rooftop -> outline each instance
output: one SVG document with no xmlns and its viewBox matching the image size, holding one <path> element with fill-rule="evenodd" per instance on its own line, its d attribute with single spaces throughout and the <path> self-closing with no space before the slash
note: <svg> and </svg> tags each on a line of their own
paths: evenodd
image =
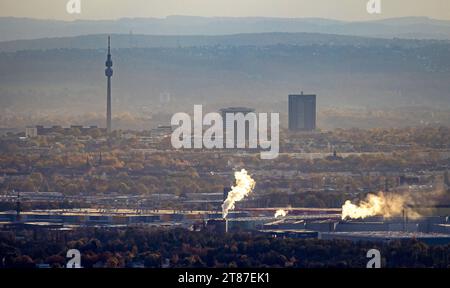
<svg viewBox="0 0 450 288">
<path fill-rule="evenodd" d="M 224 108 L 220 109 L 220 112 L 225 113 L 246 113 L 255 112 L 255 109 L 244 107 L 227 107 L 229 108 Z"/>
<path fill-rule="evenodd" d="M 422 238 L 420 239 L 429 238 L 443 238 L 450 239 L 450 235 L 435 233 L 410 232 L 397 231 L 359 231 L 355 232 L 323 232 L 322 235 L 325 236 L 337 236 L 356 237 L 373 238 L 396 239 L 411 239 Z"/>
</svg>

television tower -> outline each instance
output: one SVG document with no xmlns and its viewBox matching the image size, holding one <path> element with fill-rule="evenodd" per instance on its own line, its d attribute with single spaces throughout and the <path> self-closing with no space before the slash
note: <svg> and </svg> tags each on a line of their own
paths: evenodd
<svg viewBox="0 0 450 288">
<path fill-rule="evenodd" d="M 113 75 L 113 68 L 112 70 L 113 63 L 111 58 L 110 45 L 110 36 L 108 36 L 108 52 L 106 64 L 105 75 L 107 78 L 107 132 L 109 135 L 112 131 L 112 125 L 111 120 L 112 116 L 111 103 L 111 78 Z"/>
</svg>

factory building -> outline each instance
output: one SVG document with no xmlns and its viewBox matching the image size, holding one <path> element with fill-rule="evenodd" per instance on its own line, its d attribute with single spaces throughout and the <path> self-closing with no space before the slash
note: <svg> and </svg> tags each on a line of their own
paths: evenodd
<svg viewBox="0 0 450 288">
<path fill-rule="evenodd" d="M 98 211 L 93 209 L 88 209 L 84 211 L 80 210 L 66 211 L 45 211 L 23 212 L 20 215 L 21 219 L 20 220 L 21 223 L 48 223 L 70 225 L 80 225 L 84 226 L 101 225 L 121 225 L 144 224 L 159 222 L 163 221 L 164 217 L 168 221 L 179 221 L 179 216 L 175 214 L 153 215 L 155 214 L 142 215 L 130 212 L 122 213 L 106 213 L 102 211 Z M 6 223 L 18 222 L 15 221 L 17 213 L 14 211 L 9 212 L 4 212 L 0 213 L 0 222 Z"/>
<path fill-rule="evenodd" d="M 274 238 L 283 238 L 304 239 L 317 239 L 319 235 L 318 231 L 300 230 L 283 229 L 281 230 L 264 230 L 260 232 L 266 233 L 270 235 Z"/>
<path fill-rule="evenodd" d="M 212 232 L 220 234 L 224 234 L 224 233 L 228 232 L 227 221 L 228 220 L 222 219 L 211 219 L 206 222 L 206 230 Z"/>
<path fill-rule="evenodd" d="M 217 233 L 223 233 L 241 231 L 249 231 L 257 233 L 266 233 L 273 237 L 294 238 L 344 239 L 354 241 L 375 241 L 382 242 L 394 240 L 417 239 L 431 244 L 450 243 L 450 226 L 449 217 L 434 216 L 415 219 L 409 219 L 405 217 L 390 218 L 376 217 L 354 220 L 342 220 L 340 214 L 336 213 L 335 209 L 319 209 L 291 208 L 286 216 L 275 218 L 274 213 L 277 208 L 241 208 L 236 211 L 231 211 L 225 221 L 221 211 L 203 211 L 144 210 L 113 209 L 115 210 L 77 209 L 22 212 L 18 206 L 17 211 L 4 212 L 0 213 L 0 226 L 4 229 L 43 229 L 69 229 L 80 226 L 121 227 L 138 225 L 159 226 L 167 227 L 178 226 L 189 228 L 193 231 L 198 231 L 205 229 Z"/>
<path fill-rule="evenodd" d="M 49 127 L 45 127 L 41 125 L 38 125 L 34 127 L 27 127 L 25 133 L 27 138 L 31 138 L 39 136 L 48 136 L 60 134 L 63 135 L 68 135 L 72 134 L 76 131 L 83 136 L 88 135 L 94 131 L 98 130 L 103 133 L 107 130 L 96 126 L 92 126 L 86 127 L 79 125 L 72 125 L 69 127 L 64 127 L 56 125 Z"/>
<path fill-rule="evenodd" d="M 450 243 L 450 234 L 427 233 L 423 233 L 419 232 L 415 233 L 408 232 L 390 231 L 361 231 L 359 232 L 328 232 L 320 233 L 320 239 L 327 240 L 333 240 L 337 239 L 344 240 L 349 240 L 355 242 L 365 241 L 378 242 L 402 241 L 406 240 L 415 239 L 419 241 L 423 242 L 429 245 L 446 245 Z"/>
</svg>

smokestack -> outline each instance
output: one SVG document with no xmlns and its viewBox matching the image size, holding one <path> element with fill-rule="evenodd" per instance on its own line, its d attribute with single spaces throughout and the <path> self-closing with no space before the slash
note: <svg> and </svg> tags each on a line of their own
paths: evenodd
<svg viewBox="0 0 450 288">
<path fill-rule="evenodd" d="M 20 192 L 17 193 L 16 211 L 16 222 L 20 222 L 21 220 L 21 205 L 20 196 Z M 13 189 L 13 193 L 15 192 Z"/>
<path fill-rule="evenodd" d="M 406 232 L 406 218 L 405 209 L 402 210 L 403 220 L 403 232 Z"/>
<path fill-rule="evenodd" d="M 223 202 L 225 202 L 228 197 L 228 195 L 231 190 L 231 188 L 229 187 L 225 187 L 223 191 Z"/>
<path fill-rule="evenodd" d="M 226 199 L 227 201 L 228 196 L 232 189 L 229 187 L 225 187 L 223 190 L 223 203 L 225 203 Z M 225 233 L 228 233 L 228 220 L 226 216 L 224 217 L 225 225 Z M 221 207 L 222 209 L 222 206 Z"/>
</svg>

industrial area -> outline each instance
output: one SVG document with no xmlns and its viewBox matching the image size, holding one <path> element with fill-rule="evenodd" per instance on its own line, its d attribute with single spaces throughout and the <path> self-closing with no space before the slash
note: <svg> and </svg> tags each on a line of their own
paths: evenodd
<svg viewBox="0 0 450 288">
<path fill-rule="evenodd" d="M 195 231 L 201 231 L 205 230 L 216 233 L 223 233 L 243 231 L 257 233 L 264 233 L 273 237 L 290 238 L 305 238 L 329 240 L 336 239 L 342 239 L 354 241 L 363 241 L 386 242 L 393 240 L 417 239 L 430 245 L 450 244 L 450 217 L 448 217 L 448 207 L 428 207 L 418 208 L 425 216 L 418 218 L 409 218 L 407 210 L 403 211 L 403 215 L 399 217 L 392 217 L 374 216 L 361 219 L 342 219 L 342 209 L 298 208 L 237 208 L 224 218 L 223 211 L 214 211 L 200 210 L 196 211 L 113 209 L 95 209 L 89 208 L 21 211 L 21 203 L 18 199 L 16 211 L 0 212 L 0 227 L 2 231 L 15 230 L 31 230 L 37 233 L 43 229 L 54 231 L 68 231 L 82 227 L 110 228 L 133 227 L 180 227 Z"/>
</svg>

